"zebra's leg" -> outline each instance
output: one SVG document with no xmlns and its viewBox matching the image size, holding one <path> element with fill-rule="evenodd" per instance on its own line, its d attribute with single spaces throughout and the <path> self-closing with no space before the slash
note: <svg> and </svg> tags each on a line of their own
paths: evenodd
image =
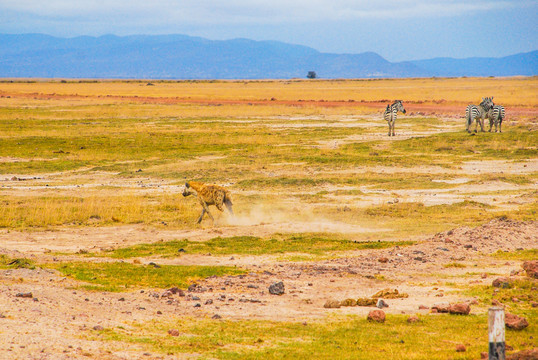
<svg viewBox="0 0 538 360">
<path fill-rule="evenodd" d="M 489 132 L 493 131 L 492 130 L 492 129 L 494 121 L 491 119 L 489 119 L 489 125 L 490 123 Z M 495 127 L 497 126 L 495 123 Z"/>
<path fill-rule="evenodd" d="M 392 136 L 395 136 L 395 131 L 394 133 L 395 125 L 395 118 L 392 122 L 392 127 L 391 132 L 392 130 Z"/>
<path fill-rule="evenodd" d="M 485 120 L 482 116 L 480 120 L 481 132 L 485 132 L 484 128 L 484 124 Z"/>
</svg>

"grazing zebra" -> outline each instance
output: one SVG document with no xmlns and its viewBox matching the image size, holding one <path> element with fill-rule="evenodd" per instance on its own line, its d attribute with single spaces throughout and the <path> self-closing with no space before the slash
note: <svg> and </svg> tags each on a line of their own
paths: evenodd
<svg viewBox="0 0 538 360">
<path fill-rule="evenodd" d="M 482 98 L 482 101 L 479 106 L 473 105 L 469 105 L 466 110 L 466 128 L 467 132 L 471 133 L 470 128 L 474 120 L 476 120 L 476 124 L 474 132 L 476 133 L 477 131 L 478 124 L 480 124 L 482 133 L 484 130 L 484 124 L 483 119 L 487 116 L 487 112 L 494 106 L 492 96 L 491 98 L 485 97 L 487 98 Z"/>
<path fill-rule="evenodd" d="M 489 132 L 491 132 L 493 124 L 494 126 L 495 124 L 495 132 L 497 132 L 497 126 L 499 130 L 499 132 L 502 132 L 501 128 L 502 122 L 505 117 L 505 110 L 504 106 L 500 105 L 494 105 L 487 113 L 486 117 L 489 118 L 490 125 Z"/>
<path fill-rule="evenodd" d="M 389 128 L 388 136 L 395 136 L 394 129 L 395 122 L 397 117 L 397 112 L 399 111 L 404 114 L 407 112 L 404 108 L 401 100 L 397 100 L 392 104 L 387 106 L 385 110 L 383 115 L 384 119 L 388 122 Z"/>
</svg>

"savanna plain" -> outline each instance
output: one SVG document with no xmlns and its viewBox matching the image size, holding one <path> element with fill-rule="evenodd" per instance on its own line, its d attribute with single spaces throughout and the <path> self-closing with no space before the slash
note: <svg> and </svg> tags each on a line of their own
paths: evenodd
<svg viewBox="0 0 538 360">
<path fill-rule="evenodd" d="M 524 261 L 538 260 L 538 77 L 522 78 L 453 78 L 369 80 L 213 81 L 0 80 L 0 359 L 479 359 L 488 349 L 488 310 L 494 303 L 528 320 L 529 326 L 521 330 L 506 329 L 508 355 L 538 348 L 538 281 L 521 268 Z M 202 209 L 195 198 L 181 196 L 186 180 L 222 185 L 230 191 L 235 216 L 210 207 L 215 223 L 207 217 L 196 223 Z M 490 132 L 466 133 L 464 117 L 466 106 L 488 96 L 507 109 L 501 132 Z M 387 103 L 401 99 L 407 114 L 398 114 L 395 137 L 387 136 L 388 126 L 381 116 Z M 379 296 L 387 304 L 384 323 L 366 320 Z M 470 305 L 470 314 L 458 315 L 436 311 L 453 303 Z M 493 287 L 494 279 L 506 277 L 503 287 Z M 271 286 L 282 281 L 278 296 Z"/>
</svg>

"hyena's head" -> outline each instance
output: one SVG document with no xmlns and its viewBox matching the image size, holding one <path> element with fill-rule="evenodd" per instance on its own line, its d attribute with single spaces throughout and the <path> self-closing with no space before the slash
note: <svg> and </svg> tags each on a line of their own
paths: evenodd
<svg viewBox="0 0 538 360">
<path fill-rule="evenodd" d="M 182 194 L 185 198 L 186 197 L 190 195 L 196 195 L 196 191 L 190 186 L 188 182 L 186 182 Z"/>
</svg>

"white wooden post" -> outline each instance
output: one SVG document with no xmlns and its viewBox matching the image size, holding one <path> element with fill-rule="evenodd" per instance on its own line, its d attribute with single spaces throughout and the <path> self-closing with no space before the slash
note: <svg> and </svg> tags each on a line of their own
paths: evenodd
<svg viewBox="0 0 538 360">
<path fill-rule="evenodd" d="M 505 318 L 504 309 L 501 307 L 493 307 L 489 309 L 488 314 L 488 318 L 489 350 L 488 356 L 489 360 L 505 360 Z"/>
</svg>

